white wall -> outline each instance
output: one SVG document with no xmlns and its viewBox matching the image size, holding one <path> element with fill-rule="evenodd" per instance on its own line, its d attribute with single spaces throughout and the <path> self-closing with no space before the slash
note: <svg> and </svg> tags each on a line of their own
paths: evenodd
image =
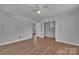
<svg viewBox="0 0 79 59">
<path fill-rule="evenodd" d="M 56 41 L 64 42 L 67 43 L 77 45 L 79 46 L 79 12 L 72 12 L 74 13 L 64 14 L 57 16 L 55 16 L 50 18 L 49 16 L 49 18 L 45 18 L 43 22 L 44 23 L 46 21 L 56 21 Z M 44 36 L 44 32 L 43 34 L 44 27 L 43 25 L 43 29 L 42 27 L 43 30 L 42 30 L 43 32 L 42 31 L 43 36 Z"/>
<path fill-rule="evenodd" d="M 57 41 L 59 41 L 73 44 L 78 45 L 79 45 L 79 15 L 72 15 L 68 16 L 64 16 L 60 17 L 57 21 Z"/>
<path fill-rule="evenodd" d="M 3 15 L 0 14 L 0 44 L 6 43 L 11 41 L 20 40 L 20 38 L 17 37 L 20 36 L 21 36 L 21 39 L 25 38 L 31 38 L 32 32 L 32 22 L 34 21 L 28 21 L 31 19 L 26 18 L 26 20 L 11 16 Z M 64 42 L 68 42 L 74 44 L 78 44 L 79 46 L 79 13 L 77 12 L 75 13 L 73 13 L 60 16 L 56 16 L 51 18 L 43 19 L 45 20 L 41 22 L 42 24 L 42 32 L 41 30 L 42 34 L 41 32 L 42 36 L 44 36 L 44 23 L 43 25 L 44 21 L 48 21 L 51 20 L 56 21 L 56 40 L 59 41 Z"/>
<path fill-rule="evenodd" d="M 31 19 L 26 18 L 26 19 L 20 19 L 21 18 L 13 17 L 13 16 L 4 15 L 2 14 L 0 15 L 0 44 L 3 44 L 8 42 L 11 42 L 11 41 L 16 41 L 16 40 L 25 39 L 25 38 L 27 39 L 32 37 L 32 21 L 30 21 Z M 21 38 L 20 38 L 21 35 Z M 2 25 L 3 24 L 3 25 Z M 3 27 L 3 28 L 2 27 Z M 3 30 L 2 30 L 3 29 Z"/>
<path fill-rule="evenodd" d="M 0 17 L 0 43 L 2 40 L 3 33 L 2 26 L 2 21 Z"/>
</svg>

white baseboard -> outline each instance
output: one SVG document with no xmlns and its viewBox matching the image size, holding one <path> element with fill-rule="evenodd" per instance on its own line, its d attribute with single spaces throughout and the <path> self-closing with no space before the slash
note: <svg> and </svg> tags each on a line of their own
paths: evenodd
<svg viewBox="0 0 79 59">
<path fill-rule="evenodd" d="M 45 37 L 54 38 L 56 37 L 48 36 L 43 36 Z"/>
<path fill-rule="evenodd" d="M 21 41 L 30 39 L 31 38 L 33 37 L 31 36 L 26 38 L 21 39 L 8 42 L 0 44 L 0 46 L 3 45 L 9 44 Z"/>
<path fill-rule="evenodd" d="M 44 38 L 44 36 L 39 37 L 42 38 Z"/>
<path fill-rule="evenodd" d="M 41 35 L 42 36 L 37 36 L 36 34 L 36 37 L 43 38 L 45 37 Z"/>
<path fill-rule="evenodd" d="M 79 46 L 79 44 L 69 42 L 57 40 L 56 41 L 69 44 L 77 46 Z"/>
</svg>

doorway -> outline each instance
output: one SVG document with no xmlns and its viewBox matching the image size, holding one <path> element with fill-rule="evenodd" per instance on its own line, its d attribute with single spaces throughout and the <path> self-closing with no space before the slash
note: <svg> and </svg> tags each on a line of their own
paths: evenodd
<svg viewBox="0 0 79 59">
<path fill-rule="evenodd" d="M 40 37 L 41 39 L 41 23 L 33 23 L 32 26 L 33 24 L 32 28 L 33 26 L 32 30 L 33 28 L 32 32 L 33 30 L 32 34 L 32 38 L 34 42 L 34 44 L 37 44 L 37 42 L 39 39 Z"/>
<path fill-rule="evenodd" d="M 47 21 L 49 22 L 44 22 L 44 37 L 54 38 L 55 40 L 55 34 L 56 36 L 55 32 L 56 28 L 55 27 L 56 21 Z"/>
</svg>

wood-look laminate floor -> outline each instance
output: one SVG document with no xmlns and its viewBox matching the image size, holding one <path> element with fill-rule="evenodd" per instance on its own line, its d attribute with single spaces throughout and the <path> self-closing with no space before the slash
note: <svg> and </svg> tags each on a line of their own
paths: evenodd
<svg viewBox="0 0 79 59">
<path fill-rule="evenodd" d="M 45 39 L 38 38 L 37 41 L 35 41 L 32 39 L 22 41 L 10 44 L 4 45 L 5 46 L 0 46 L 0 55 L 79 55 L 79 47 L 77 46 L 75 46 L 63 43 L 57 42 L 56 43 L 55 39 L 47 38 L 43 38 Z"/>
</svg>

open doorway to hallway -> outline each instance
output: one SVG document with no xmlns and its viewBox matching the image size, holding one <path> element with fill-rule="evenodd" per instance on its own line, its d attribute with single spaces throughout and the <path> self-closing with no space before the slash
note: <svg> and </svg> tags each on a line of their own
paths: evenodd
<svg viewBox="0 0 79 59">
<path fill-rule="evenodd" d="M 32 26 L 33 28 L 32 29 L 33 33 L 32 31 L 32 37 L 34 44 L 38 45 L 37 44 L 40 39 L 48 39 L 46 40 L 51 39 L 55 40 L 56 39 L 55 35 L 56 36 L 55 32 L 56 34 L 55 30 L 56 32 L 56 25 L 55 27 L 56 21 L 45 21 L 43 22 L 37 23 L 33 23 Z M 44 26 L 44 27 L 43 28 L 43 26 Z M 43 31 L 42 32 L 42 30 L 43 30 Z M 42 35 L 43 34 L 45 35 Z"/>
<path fill-rule="evenodd" d="M 56 31 L 55 33 L 56 29 L 56 26 L 55 28 L 56 21 L 46 21 L 48 22 L 44 22 L 44 37 L 48 38 L 46 37 L 55 39 L 56 33 L 55 35 Z"/>
<path fill-rule="evenodd" d="M 41 23 L 33 23 L 32 26 L 33 24 L 32 28 L 33 26 L 32 30 L 33 32 L 32 33 L 32 37 L 34 44 L 38 45 L 37 44 L 37 42 L 41 37 L 42 32 L 41 31 Z"/>
</svg>

